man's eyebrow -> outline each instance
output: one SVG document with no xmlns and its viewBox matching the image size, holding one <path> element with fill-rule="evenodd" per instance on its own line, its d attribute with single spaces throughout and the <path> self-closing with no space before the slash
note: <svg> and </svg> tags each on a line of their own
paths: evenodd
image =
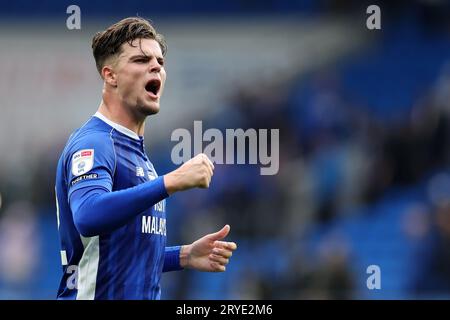
<svg viewBox="0 0 450 320">
<path fill-rule="evenodd" d="M 147 59 L 151 57 L 143 54 L 136 54 L 138 55 L 134 55 L 130 57 L 129 56 L 129 60 L 135 59 L 138 58 L 147 58 Z"/>
<path fill-rule="evenodd" d="M 142 58 L 150 59 L 153 56 L 149 55 L 141 54 L 135 54 L 137 55 L 133 55 L 128 58 L 130 60 Z M 164 58 L 165 57 L 161 56 L 158 55 L 154 57 L 158 60 L 164 60 Z"/>
</svg>

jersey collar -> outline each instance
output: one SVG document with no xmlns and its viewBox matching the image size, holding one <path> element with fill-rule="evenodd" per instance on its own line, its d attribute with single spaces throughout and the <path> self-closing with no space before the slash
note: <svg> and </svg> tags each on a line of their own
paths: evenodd
<svg viewBox="0 0 450 320">
<path fill-rule="evenodd" d="M 103 121 L 118 131 L 131 138 L 136 140 L 140 140 L 140 138 L 136 133 L 129 129 L 119 124 L 112 121 L 107 118 L 102 114 L 98 111 L 93 115 Z"/>
</svg>

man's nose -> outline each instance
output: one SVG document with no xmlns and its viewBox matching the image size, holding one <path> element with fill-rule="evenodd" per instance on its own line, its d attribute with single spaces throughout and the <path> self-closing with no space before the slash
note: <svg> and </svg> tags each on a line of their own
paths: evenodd
<svg viewBox="0 0 450 320">
<path fill-rule="evenodd" d="M 156 61 L 153 61 L 150 66 L 150 72 L 152 73 L 157 72 L 155 73 L 159 73 L 161 69 L 161 65 Z"/>
</svg>

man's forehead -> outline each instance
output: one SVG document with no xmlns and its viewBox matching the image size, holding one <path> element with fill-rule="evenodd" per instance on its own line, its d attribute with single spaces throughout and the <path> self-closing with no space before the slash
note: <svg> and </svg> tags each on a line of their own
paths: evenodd
<svg viewBox="0 0 450 320">
<path fill-rule="evenodd" d="M 131 46 L 128 42 L 122 43 L 122 52 L 121 56 L 128 56 L 145 53 L 147 55 L 152 56 L 156 55 L 157 56 L 162 56 L 161 48 L 158 42 L 153 39 L 149 39 L 142 38 L 138 39 L 134 39 Z"/>
</svg>

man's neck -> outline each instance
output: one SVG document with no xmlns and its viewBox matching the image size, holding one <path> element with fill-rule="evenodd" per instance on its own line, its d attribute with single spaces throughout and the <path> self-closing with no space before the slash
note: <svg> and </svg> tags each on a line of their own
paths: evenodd
<svg viewBox="0 0 450 320">
<path fill-rule="evenodd" d="M 143 136 L 144 134 L 145 123 L 145 119 L 141 121 L 136 119 L 123 108 L 112 108 L 108 105 L 102 99 L 102 101 L 97 111 L 110 120 L 134 132 L 139 136 Z"/>
</svg>

